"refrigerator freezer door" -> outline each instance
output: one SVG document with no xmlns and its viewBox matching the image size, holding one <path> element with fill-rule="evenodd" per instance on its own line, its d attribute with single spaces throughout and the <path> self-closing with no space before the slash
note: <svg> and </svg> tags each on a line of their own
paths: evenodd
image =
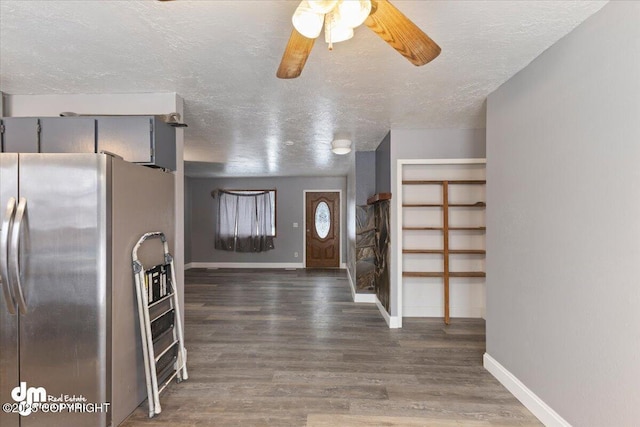
<svg viewBox="0 0 640 427">
<path fill-rule="evenodd" d="M 0 404 L 14 402 L 9 392 L 19 384 L 18 359 L 18 316 L 9 312 L 4 292 L 0 294 L 0 331 Z M 10 198 L 18 198 L 18 154 L 0 154 L 0 213 L 5 216 L 5 210 Z M 0 426 L 5 427 L 18 427 L 20 415 L 16 413 L 8 413 L 0 410 Z M 8 289 L 9 283 L 4 283 L 5 277 L 2 284 L 3 290 Z M 14 306 L 15 313 L 15 302 L 11 302 Z M 6 249 L 2 252 L 6 254 Z"/>
<path fill-rule="evenodd" d="M 108 402 L 110 392 L 108 379 L 111 375 L 109 359 L 110 327 L 110 271 L 107 267 L 110 251 L 107 236 L 110 221 L 109 206 L 110 201 L 108 184 L 111 160 L 104 155 L 90 154 L 20 154 L 19 173 L 20 197 L 27 200 L 28 230 L 29 241 L 21 243 L 21 262 L 22 285 L 28 310 L 26 314 L 20 316 L 20 382 L 26 382 L 26 387 L 44 387 L 48 395 L 63 402 L 101 404 Z M 111 416 L 103 412 L 85 413 L 63 411 L 59 413 L 36 412 L 21 418 L 21 427 L 54 427 L 107 426 Z"/>
</svg>

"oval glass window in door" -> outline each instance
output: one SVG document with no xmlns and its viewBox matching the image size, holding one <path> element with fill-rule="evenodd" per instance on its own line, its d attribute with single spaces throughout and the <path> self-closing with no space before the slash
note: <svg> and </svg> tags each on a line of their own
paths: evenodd
<svg viewBox="0 0 640 427">
<path fill-rule="evenodd" d="M 318 235 L 322 240 L 327 237 L 329 233 L 331 221 L 330 218 L 330 212 L 327 202 L 321 201 L 317 206 L 315 212 L 315 228 Z"/>
</svg>

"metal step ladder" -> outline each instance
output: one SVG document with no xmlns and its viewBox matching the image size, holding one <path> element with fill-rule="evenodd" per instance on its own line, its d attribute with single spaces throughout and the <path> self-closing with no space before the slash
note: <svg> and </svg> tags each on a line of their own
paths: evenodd
<svg viewBox="0 0 640 427">
<path fill-rule="evenodd" d="M 150 232 L 143 235 L 135 245 L 132 252 L 133 268 L 138 306 L 138 311 L 141 334 L 149 411 L 150 418 L 161 412 L 159 396 L 175 377 L 178 382 L 188 379 L 186 363 L 186 351 L 184 343 L 179 302 L 177 293 L 173 258 L 169 252 L 167 239 L 162 232 Z M 145 241 L 158 238 L 162 242 L 164 254 L 164 263 L 145 269 L 138 257 L 138 251 Z"/>
</svg>

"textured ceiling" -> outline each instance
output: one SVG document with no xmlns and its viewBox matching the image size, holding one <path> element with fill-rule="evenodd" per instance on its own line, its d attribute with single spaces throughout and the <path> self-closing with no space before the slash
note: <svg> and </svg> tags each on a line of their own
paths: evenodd
<svg viewBox="0 0 640 427">
<path fill-rule="evenodd" d="M 353 40 L 337 44 L 332 52 L 318 39 L 300 79 L 278 80 L 275 73 L 291 29 L 290 19 L 298 1 L 14 1 L 0 0 L 0 89 L 9 94 L 178 92 L 185 100 L 185 158 L 189 175 L 263 176 L 272 175 L 344 175 L 352 158 L 330 153 L 330 142 L 336 135 L 353 139 L 357 151 L 374 150 L 390 128 L 483 128 L 485 123 L 485 100 L 487 95 L 607 2 L 600 1 L 396 1 L 392 2 L 442 47 L 442 54 L 430 64 L 416 68 L 364 26 L 357 29 Z M 295 142 L 291 147 L 284 144 L 288 140 Z"/>
</svg>

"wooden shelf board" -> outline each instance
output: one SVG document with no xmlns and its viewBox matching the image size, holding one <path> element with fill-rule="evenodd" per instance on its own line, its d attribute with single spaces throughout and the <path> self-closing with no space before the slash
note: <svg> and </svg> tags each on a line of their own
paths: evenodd
<svg viewBox="0 0 640 427">
<path fill-rule="evenodd" d="M 444 273 L 440 272 L 403 272 L 403 277 L 432 277 L 437 278 L 444 277 Z"/>
<path fill-rule="evenodd" d="M 486 207 L 486 203 L 484 202 L 477 202 L 475 203 L 470 204 L 458 203 L 451 203 L 447 205 L 450 207 Z"/>
<path fill-rule="evenodd" d="M 486 250 L 468 249 L 449 249 L 449 253 L 452 254 L 465 254 L 482 255 L 486 254 Z"/>
<path fill-rule="evenodd" d="M 486 227 L 449 227 L 449 230 L 460 231 L 486 231 Z M 412 230 L 416 231 L 425 230 L 443 230 L 443 227 L 402 227 L 402 230 Z"/>
<path fill-rule="evenodd" d="M 410 254 L 444 254 L 444 249 L 403 249 L 403 253 Z M 449 254 L 462 254 L 481 255 L 485 255 L 487 250 L 475 249 L 449 249 Z"/>
<path fill-rule="evenodd" d="M 447 205 L 450 207 L 486 207 L 486 202 L 477 202 L 475 203 L 451 203 Z M 429 203 L 430 204 L 424 203 L 426 204 L 403 204 L 402 207 L 443 207 L 443 204 Z"/>
<path fill-rule="evenodd" d="M 486 277 L 486 273 L 484 272 L 450 272 L 449 275 L 451 277 L 461 278 L 462 277 L 482 277 L 480 278 Z"/>
<path fill-rule="evenodd" d="M 403 272 L 403 277 L 428 277 L 439 278 L 444 277 L 444 272 Z M 482 272 L 450 272 L 449 277 L 455 278 L 472 277 L 476 277 L 481 278 L 486 277 L 486 273 Z"/>
<path fill-rule="evenodd" d="M 443 227 L 404 227 L 401 229 L 406 230 L 443 230 Z"/>
<path fill-rule="evenodd" d="M 443 184 L 444 180 L 403 180 L 402 183 L 404 185 L 422 185 L 439 184 Z M 447 180 L 448 184 L 458 184 L 477 185 L 481 185 L 486 184 L 486 180 Z"/>
</svg>

